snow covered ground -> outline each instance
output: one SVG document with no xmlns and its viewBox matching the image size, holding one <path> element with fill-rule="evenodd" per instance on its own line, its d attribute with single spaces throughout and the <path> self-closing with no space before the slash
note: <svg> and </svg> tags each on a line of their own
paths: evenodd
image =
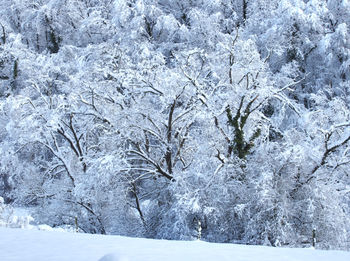
<svg viewBox="0 0 350 261">
<path fill-rule="evenodd" d="M 197 241 L 188 242 L 184 241 L 174 241 L 141 239 L 116 236 L 108 236 L 70 233 L 64 232 L 50 231 L 27 230 L 4 228 L 0 228 L 0 261 L 99 261 L 113 261 L 117 260 L 122 261 L 213 261 L 350 261 L 350 252 L 334 251 L 322 251 L 310 249 L 299 249 L 277 248 L 258 246 L 251 246 L 227 244 L 216 244 Z"/>
</svg>

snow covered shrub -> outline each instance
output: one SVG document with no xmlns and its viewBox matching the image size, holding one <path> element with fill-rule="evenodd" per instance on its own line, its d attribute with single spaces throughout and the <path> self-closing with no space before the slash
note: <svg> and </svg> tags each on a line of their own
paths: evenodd
<svg viewBox="0 0 350 261">
<path fill-rule="evenodd" d="M 8 222 L 9 218 L 12 213 L 10 212 L 9 211 L 8 207 L 5 205 L 4 200 L 1 196 L 0 198 L 0 226 L 7 226 L 5 225 L 9 223 Z"/>
<path fill-rule="evenodd" d="M 2 226 L 16 228 L 28 228 L 30 223 L 33 219 L 30 215 L 25 216 L 18 216 L 14 214 L 14 210 L 11 206 L 4 204 L 4 200 L 1 196 L 0 199 L 0 227 Z"/>
</svg>

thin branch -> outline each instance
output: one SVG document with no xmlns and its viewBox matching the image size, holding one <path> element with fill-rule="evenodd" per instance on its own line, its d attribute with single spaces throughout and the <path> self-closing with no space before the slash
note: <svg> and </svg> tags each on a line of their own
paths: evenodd
<svg viewBox="0 0 350 261">
<path fill-rule="evenodd" d="M 72 183 L 73 187 L 75 187 L 75 180 L 71 174 L 67 164 L 63 158 L 59 155 L 57 153 L 52 147 L 47 144 L 40 141 L 36 141 L 41 144 L 51 151 L 56 158 L 61 161 L 66 171 L 68 176 L 70 179 Z"/>
</svg>

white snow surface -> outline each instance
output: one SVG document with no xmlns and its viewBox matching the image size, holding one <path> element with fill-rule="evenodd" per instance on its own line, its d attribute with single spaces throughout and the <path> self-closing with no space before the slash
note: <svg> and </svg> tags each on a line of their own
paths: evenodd
<svg viewBox="0 0 350 261">
<path fill-rule="evenodd" d="M 217 244 L 198 241 L 178 241 L 156 240 L 136 238 L 130 238 L 118 236 L 109 236 L 50 231 L 29 230 L 5 228 L 0 228 L 0 261 L 7 261 L 99 261 L 200 261 L 313 261 L 350 261 L 350 252 L 336 251 L 323 251 L 311 249 L 274 248 L 272 247 L 225 244 Z"/>
</svg>

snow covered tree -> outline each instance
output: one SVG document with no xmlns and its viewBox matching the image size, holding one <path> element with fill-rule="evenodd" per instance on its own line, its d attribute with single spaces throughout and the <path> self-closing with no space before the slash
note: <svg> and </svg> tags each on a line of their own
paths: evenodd
<svg viewBox="0 0 350 261">
<path fill-rule="evenodd" d="M 199 0 L 174 1 L 164 0 L 70 0 L 0 1 L 0 60 L 0 196 L 9 202 L 33 209 L 36 220 L 54 226 L 78 226 L 80 231 L 173 239 L 198 239 L 216 242 L 236 242 L 253 244 L 302 246 L 311 243 L 312 231 L 316 228 L 317 248 L 349 248 L 349 183 L 347 177 L 349 137 L 349 1 L 291 0 L 276 1 L 228 0 L 217 1 Z"/>
</svg>

